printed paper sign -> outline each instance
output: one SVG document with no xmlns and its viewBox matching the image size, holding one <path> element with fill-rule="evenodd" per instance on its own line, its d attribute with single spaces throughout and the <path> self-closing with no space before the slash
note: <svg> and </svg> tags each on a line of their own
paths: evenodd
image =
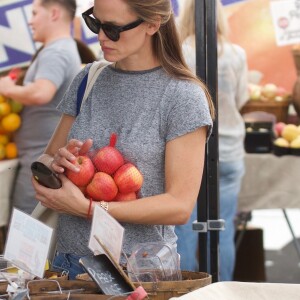
<svg viewBox="0 0 300 300">
<path fill-rule="evenodd" d="M 92 250 L 95 255 L 102 254 L 106 254 L 105 252 L 94 237 L 96 235 L 98 239 L 100 239 L 101 243 L 109 250 L 114 259 L 119 263 L 122 249 L 123 238 L 124 232 L 124 227 L 122 226 L 111 216 L 102 208 L 96 204 L 94 211 L 92 224 L 89 243 L 88 247 Z"/>
<path fill-rule="evenodd" d="M 13 211 L 10 223 L 9 230 L 4 253 L 4 258 L 9 261 L 15 266 L 40 278 L 44 277 L 44 271 L 50 246 L 53 230 L 52 228 L 33 218 L 29 215 L 17 209 L 13 209 Z"/>
<path fill-rule="evenodd" d="M 281 0 L 279 1 L 271 1 L 270 3 L 271 11 L 276 38 L 277 45 L 282 46 L 296 44 L 300 43 L 300 0 Z"/>
</svg>

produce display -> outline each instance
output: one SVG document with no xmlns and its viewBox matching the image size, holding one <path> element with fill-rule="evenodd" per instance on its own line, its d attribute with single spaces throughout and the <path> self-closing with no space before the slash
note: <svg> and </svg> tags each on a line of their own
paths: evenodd
<svg viewBox="0 0 300 300">
<path fill-rule="evenodd" d="M 111 136 L 109 145 L 101 148 L 94 153 L 90 152 L 85 155 L 78 155 L 73 163 L 81 170 L 78 172 L 74 172 L 70 170 L 66 170 L 66 175 L 75 185 L 79 187 L 84 194 L 96 201 L 121 201 L 134 200 L 138 198 L 138 192 L 142 186 L 143 182 L 143 176 L 136 166 L 130 162 L 126 161 L 120 151 L 116 148 L 117 136 L 114 132 Z"/>
<path fill-rule="evenodd" d="M 300 125 L 290 124 L 286 124 L 283 122 L 278 122 L 274 125 L 274 129 L 276 136 L 276 137 L 274 141 L 274 153 L 279 155 L 290 154 L 296 155 L 300 155 Z"/>
<path fill-rule="evenodd" d="M 21 120 L 20 113 L 23 107 L 21 104 L 11 99 L 7 98 L 0 94 L 0 160 L 9 159 L 13 159 L 17 157 L 18 153 L 16 144 L 14 142 L 14 133 L 21 125 Z"/>
<path fill-rule="evenodd" d="M 250 83 L 248 84 L 249 98 L 249 99 L 255 101 L 275 101 L 279 102 L 288 100 L 290 95 L 286 89 L 282 87 L 276 85 L 272 83 L 264 84 L 266 85 L 261 85 Z"/>
</svg>

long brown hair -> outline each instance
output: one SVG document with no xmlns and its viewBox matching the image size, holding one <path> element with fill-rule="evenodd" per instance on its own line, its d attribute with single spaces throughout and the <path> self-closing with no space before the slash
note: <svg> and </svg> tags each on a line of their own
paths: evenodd
<svg viewBox="0 0 300 300">
<path fill-rule="evenodd" d="M 187 38 L 191 37 L 195 37 L 195 0 L 184 0 L 184 1 L 179 17 L 179 29 L 181 42 L 184 42 Z M 218 49 L 218 55 L 220 56 L 222 53 L 223 46 L 225 42 L 228 42 L 228 32 L 229 30 L 228 21 L 224 12 L 223 6 L 220 0 L 216 0 L 216 5 L 217 29 Z"/>
<path fill-rule="evenodd" d="M 133 11 L 136 13 L 138 17 L 149 23 L 156 23 L 159 17 L 161 25 L 158 31 L 153 37 L 153 49 L 155 54 L 165 71 L 172 76 L 178 78 L 195 82 L 201 86 L 206 94 L 210 111 L 212 118 L 215 114 L 215 109 L 210 95 L 206 86 L 188 67 L 183 56 L 181 45 L 170 0 L 125 0 Z"/>
</svg>

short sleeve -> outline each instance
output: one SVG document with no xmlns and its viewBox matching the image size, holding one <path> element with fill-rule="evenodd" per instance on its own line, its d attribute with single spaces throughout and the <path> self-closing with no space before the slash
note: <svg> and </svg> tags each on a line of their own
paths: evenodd
<svg viewBox="0 0 300 300">
<path fill-rule="evenodd" d="M 65 79 L 65 74 L 68 69 L 68 65 L 69 61 L 66 55 L 64 55 L 59 51 L 52 49 L 46 49 L 40 53 L 40 59 L 44 62 L 38 65 L 37 71 L 35 76 L 35 80 L 40 79 L 46 79 L 50 81 L 58 88 L 62 85 Z"/>
<path fill-rule="evenodd" d="M 195 83 L 190 82 L 186 81 L 183 81 L 178 84 L 177 88 L 174 93 L 175 101 L 173 101 L 173 106 L 172 106 L 168 115 L 167 125 L 167 135 L 166 137 L 167 141 L 171 140 L 175 138 L 196 130 L 196 129 L 204 126 L 208 126 L 207 139 L 210 136 L 212 128 L 212 120 L 209 109 L 208 102 L 207 98 L 203 90 L 200 86 Z"/>
</svg>

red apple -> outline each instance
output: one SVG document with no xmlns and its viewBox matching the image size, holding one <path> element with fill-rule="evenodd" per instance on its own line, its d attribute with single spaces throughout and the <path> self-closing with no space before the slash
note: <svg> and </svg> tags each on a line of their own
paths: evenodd
<svg viewBox="0 0 300 300">
<path fill-rule="evenodd" d="M 275 132 L 277 137 L 281 137 L 282 131 L 286 125 L 284 122 L 277 122 L 274 126 L 274 130 Z"/>
<path fill-rule="evenodd" d="M 78 171 L 80 172 L 75 172 L 71 170 L 67 169 L 66 171 L 66 175 L 75 185 L 79 187 L 83 187 L 87 185 L 91 180 L 93 177 L 95 172 L 95 168 L 91 160 L 88 156 L 82 155 L 76 157 L 76 160 L 72 163 L 81 170 Z"/>
<path fill-rule="evenodd" d="M 126 194 L 122 193 L 118 193 L 114 199 L 114 201 L 123 201 L 136 200 L 137 198 L 137 196 L 135 192 L 131 192 Z"/>
<path fill-rule="evenodd" d="M 110 139 L 110 143 L 109 146 L 106 146 L 102 148 L 95 154 L 93 158 L 93 162 L 97 170 L 101 172 L 104 172 L 111 175 L 121 166 L 125 163 L 123 157 L 119 151 L 115 148 L 116 140 L 116 135 L 112 134 Z"/>
<path fill-rule="evenodd" d="M 287 90 L 283 87 L 282 86 L 278 86 L 277 91 L 277 96 L 281 96 L 284 97 L 288 95 L 288 94 Z"/>
<path fill-rule="evenodd" d="M 87 186 L 80 186 L 78 187 L 85 196 L 86 194 L 86 190 Z"/>
<path fill-rule="evenodd" d="M 114 176 L 114 179 L 119 189 L 119 192 L 125 194 L 138 191 L 141 187 L 143 183 L 143 177 L 139 170 L 132 164 L 130 163 L 126 163 L 117 170 Z"/>
<path fill-rule="evenodd" d="M 112 201 L 116 196 L 118 192 L 118 189 L 116 184 L 113 179 L 110 175 L 103 172 L 96 172 L 92 180 L 88 185 L 86 191 L 88 196 L 93 198 L 94 200 L 99 201 Z"/>
</svg>

